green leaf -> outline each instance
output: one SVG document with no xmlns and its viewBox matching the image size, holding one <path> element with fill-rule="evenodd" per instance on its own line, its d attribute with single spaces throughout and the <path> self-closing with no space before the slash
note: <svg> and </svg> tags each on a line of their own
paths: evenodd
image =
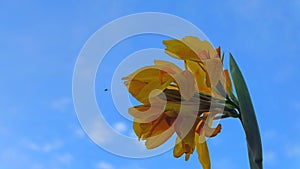
<svg viewBox="0 0 300 169">
<path fill-rule="evenodd" d="M 258 125 L 254 109 L 248 89 L 246 83 L 238 66 L 232 55 L 230 53 L 230 71 L 234 84 L 234 85 L 239 102 L 240 107 L 241 119 L 244 130 L 245 131 L 248 148 L 248 153 L 250 164 L 251 169 L 261 169 L 263 168 L 262 161 L 262 147 L 260 134 Z"/>
</svg>

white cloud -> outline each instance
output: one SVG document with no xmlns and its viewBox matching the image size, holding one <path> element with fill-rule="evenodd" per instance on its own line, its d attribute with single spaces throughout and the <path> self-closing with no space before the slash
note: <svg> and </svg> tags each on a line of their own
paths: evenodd
<svg viewBox="0 0 300 169">
<path fill-rule="evenodd" d="M 51 105 L 51 106 L 54 110 L 63 111 L 72 103 L 72 99 L 69 97 L 62 97 L 58 99 L 53 101 Z"/>
<path fill-rule="evenodd" d="M 144 169 L 144 168 L 136 165 L 136 163 L 132 164 L 131 164 L 124 166 L 123 166 L 119 169 Z"/>
<path fill-rule="evenodd" d="M 121 132 L 125 132 L 127 129 L 127 128 L 126 124 L 122 122 L 117 122 L 119 123 L 115 123 L 114 127 L 117 131 Z"/>
<path fill-rule="evenodd" d="M 92 125 L 88 127 L 90 132 L 89 133 L 90 136 L 96 143 L 101 144 L 105 144 L 111 142 L 113 140 L 113 136 L 110 132 L 112 131 L 110 131 L 106 128 L 104 124 L 99 123 L 95 122 L 96 123 L 90 124 Z"/>
<path fill-rule="evenodd" d="M 96 167 L 98 169 L 114 169 L 114 167 L 110 164 L 106 162 L 101 161 L 101 162 L 98 163 Z"/>
<path fill-rule="evenodd" d="M 85 137 L 85 133 L 82 128 L 77 128 L 77 130 L 76 128 L 74 132 L 75 134 L 78 138 L 84 138 Z"/>
<path fill-rule="evenodd" d="M 21 151 L 15 147 L 6 147 L 0 151 L 0 154 L 1 168 L 4 167 L 5 169 L 5 166 L 13 168 L 21 168 L 29 165 L 29 161 L 28 163 L 30 157 L 25 153 Z M 18 161 L 17 162 L 14 160 L 18 159 Z"/>
<path fill-rule="evenodd" d="M 223 158 L 221 159 L 215 160 L 215 162 L 211 165 L 213 165 L 212 168 L 219 169 L 225 169 L 223 168 L 228 169 L 226 168 L 231 169 L 235 169 L 236 167 L 234 164 L 236 163 L 232 162 L 233 161 L 227 158 Z"/>
<path fill-rule="evenodd" d="M 266 130 L 262 132 L 262 136 L 263 140 L 272 141 L 277 137 L 278 137 L 278 135 L 276 131 L 274 130 Z"/>
<path fill-rule="evenodd" d="M 100 161 L 96 166 L 96 169 L 113 169 L 117 168 L 122 169 L 143 169 L 145 168 L 136 165 L 136 163 L 127 164 L 123 165 L 125 164 L 120 165 L 120 167 L 113 166 L 113 165 L 109 163 L 104 161 Z"/>
<path fill-rule="evenodd" d="M 68 153 L 62 153 L 60 154 L 56 152 L 52 152 L 41 155 L 45 157 L 41 158 L 35 158 L 40 156 L 42 151 L 43 146 L 39 146 L 35 144 L 30 144 L 26 143 L 28 147 L 18 147 L 20 146 L 24 146 L 25 144 L 22 140 L 20 145 L 15 145 L 12 147 L 7 147 L 3 148 L 0 152 L 0 160 L 1 162 L 0 167 L 3 168 L 25 168 L 36 169 L 57 168 L 65 168 L 71 164 L 73 160 L 73 158 L 72 154 Z M 30 150 L 34 150 L 33 152 Z"/>
<path fill-rule="evenodd" d="M 68 153 L 63 154 L 57 156 L 58 161 L 65 165 L 70 165 L 73 160 L 73 158 L 72 154 Z"/>
<path fill-rule="evenodd" d="M 268 151 L 264 153 L 264 160 L 267 165 L 273 165 L 276 161 L 276 156 L 277 156 L 275 152 L 271 151 Z"/>
<path fill-rule="evenodd" d="M 286 149 L 286 153 L 287 157 L 292 158 L 300 158 L 300 145 L 298 144 L 291 144 L 287 146 Z"/>
<path fill-rule="evenodd" d="M 61 148 L 63 144 L 63 142 L 59 140 L 55 140 L 55 141 L 42 144 L 38 144 L 31 141 L 24 141 L 23 144 L 25 147 L 33 151 L 41 152 L 46 153 L 51 152 L 55 150 L 57 150 Z"/>
</svg>

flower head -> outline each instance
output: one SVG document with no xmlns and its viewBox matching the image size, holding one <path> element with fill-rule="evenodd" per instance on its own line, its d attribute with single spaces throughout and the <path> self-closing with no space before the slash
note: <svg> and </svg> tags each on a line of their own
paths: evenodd
<svg viewBox="0 0 300 169">
<path fill-rule="evenodd" d="M 146 66 L 136 71 L 123 79 L 129 91 L 142 105 L 129 108 L 129 112 L 134 118 L 133 128 L 139 139 L 146 140 L 146 147 L 150 149 L 155 148 L 167 141 L 173 134 L 177 134 L 177 138 L 173 153 L 175 157 L 181 157 L 184 153 L 187 161 L 196 148 L 198 154 L 198 158 L 204 169 L 209 169 L 211 165 L 206 141 L 206 137 L 215 137 L 221 130 L 220 123 L 216 128 L 212 128 L 213 121 L 218 114 L 223 115 L 224 109 L 229 112 L 235 109 L 231 106 L 228 107 L 227 93 L 232 93 L 231 82 L 227 71 L 223 69 L 223 58 L 221 54 L 220 48 L 214 49 L 212 45 L 207 41 L 202 41 L 195 37 L 188 36 L 180 40 L 169 40 L 163 41 L 166 47 L 166 53 L 173 57 L 184 61 L 185 69 L 183 70 L 172 63 L 165 61 L 155 61 L 153 66 Z"/>
</svg>

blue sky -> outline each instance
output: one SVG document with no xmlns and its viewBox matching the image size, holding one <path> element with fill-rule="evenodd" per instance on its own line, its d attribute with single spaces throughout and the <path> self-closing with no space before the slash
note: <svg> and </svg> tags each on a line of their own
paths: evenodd
<svg viewBox="0 0 300 169">
<path fill-rule="evenodd" d="M 190 21 L 201 29 L 209 38 L 214 45 L 220 45 L 226 53 L 231 52 L 234 56 L 243 72 L 253 99 L 261 132 L 264 152 L 264 167 L 272 169 L 300 167 L 300 137 L 298 133 L 300 129 L 300 101 L 298 88 L 300 81 L 298 73 L 300 68 L 300 32 L 300 0 L 287 1 L 255 0 L 251 1 L 241 0 L 216 1 L 212 2 L 191 0 L 176 2 L 169 0 L 161 1 L 155 0 L 151 1 L 139 0 L 118 1 L 114 0 L 108 1 L 41 1 L 27 0 L 13 1 L 0 1 L 0 74 L 0 168 L 11 169 L 25 168 L 30 169 L 78 169 L 82 168 L 99 169 L 139 169 L 162 168 L 169 169 L 200 168 L 195 152 L 189 162 L 185 162 L 183 158 L 177 159 L 173 158 L 171 151 L 155 157 L 144 159 L 133 159 L 116 156 L 101 149 L 84 134 L 76 116 L 72 101 L 72 77 L 75 63 L 81 49 L 90 36 L 100 28 L 109 22 L 122 16 L 139 12 L 164 12 L 176 15 Z M 208 141 L 212 159 L 213 169 L 233 169 L 248 168 L 248 161 L 244 134 L 238 120 L 232 119 L 222 120 L 223 130 L 218 136 Z M 148 47 L 163 47 L 160 41 L 161 37 L 152 37 L 146 42 L 137 37 L 120 44 L 110 54 L 114 58 L 103 61 L 114 66 L 116 60 L 121 60 L 118 54 L 127 55 L 136 50 Z M 111 125 L 125 133 L 131 133 L 130 123 L 124 123 L 116 110 L 110 108 L 111 104 L 101 104 L 102 97 L 108 97 L 102 90 L 108 83 L 101 84 L 101 79 L 97 76 L 96 85 L 96 94 L 103 109 L 109 111 L 105 116 Z"/>
</svg>

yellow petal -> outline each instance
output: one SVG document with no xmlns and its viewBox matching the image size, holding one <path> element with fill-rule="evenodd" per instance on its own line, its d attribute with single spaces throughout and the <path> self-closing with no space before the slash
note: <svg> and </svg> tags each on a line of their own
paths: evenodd
<svg viewBox="0 0 300 169">
<path fill-rule="evenodd" d="M 219 81 L 220 81 L 223 74 L 223 65 L 220 59 L 221 58 L 215 58 L 213 59 L 205 60 L 204 63 L 206 69 L 209 77 L 208 77 L 210 81 L 212 87 L 215 87 Z"/>
<path fill-rule="evenodd" d="M 211 168 L 211 164 L 210 159 L 208 148 L 206 141 L 202 141 L 201 142 L 202 138 L 200 138 L 199 134 L 196 133 L 195 139 L 197 154 L 198 152 L 198 159 L 201 164 L 203 168 L 204 169 L 209 169 Z"/>
<path fill-rule="evenodd" d="M 170 62 L 159 60 L 157 60 L 153 62 L 156 64 L 153 66 L 147 66 L 142 68 L 138 70 L 126 77 L 125 77 L 121 79 L 125 80 L 125 84 L 127 87 L 130 93 L 139 101 L 143 103 L 149 103 L 149 99 L 159 94 L 165 89 L 170 86 L 171 82 L 177 83 L 173 77 L 177 74 L 180 74 L 182 71 L 179 67 L 174 64 Z M 159 90 L 154 90 L 154 89 L 158 89 Z M 154 93 L 152 92 L 155 91 Z"/>
<path fill-rule="evenodd" d="M 177 59 L 188 60 L 200 61 L 200 60 L 196 53 L 187 45 L 183 42 L 179 40 L 173 39 L 175 40 L 167 40 L 163 41 L 163 43 L 166 47 L 165 52 L 171 56 Z"/>
<path fill-rule="evenodd" d="M 203 136 L 210 137 L 215 137 L 219 132 L 220 134 L 221 128 L 222 130 L 221 124 L 218 124 L 216 128 L 211 128 L 215 114 L 210 112 L 206 114 L 206 118 L 205 116 L 202 120 L 200 120 L 196 127 L 195 132 L 201 136 L 201 137 L 206 138 Z"/>
<path fill-rule="evenodd" d="M 209 42 L 205 40 L 203 41 L 202 41 L 196 37 L 190 36 L 185 36 L 182 41 L 191 49 L 196 53 L 201 60 L 207 60 L 205 59 L 215 58 L 215 57 L 217 54 L 217 52 Z"/>
<path fill-rule="evenodd" d="M 174 81 L 172 77 L 167 73 L 155 67 L 145 67 L 143 68 L 138 70 L 132 74 L 127 77 L 123 78 L 123 80 L 126 80 L 125 83 L 130 93 L 139 101 L 143 103 L 149 103 L 150 93 L 152 98 L 153 97 L 161 93 L 164 89 L 168 87 L 171 82 Z M 155 91 L 155 93 L 151 93 L 151 92 Z M 154 90 L 157 89 L 159 90 Z M 159 91 L 161 92 L 156 92 Z"/>
<path fill-rule="evenodd" d="M 176 139 L 176 145 L 174 146 L 173 153 L 174 157 L 177 158 L 181 157 L 185 152 L 185 150 L 183 146 L 182 141 L 178 136 Z"/>
<path fill-rule="evenodd" d="M 174 127 L 172 127 L 173 124 L 175 120 L 175 118 L 171 118 L 164 114 L 161 115 L 161 116 L 151 122 L 147 123 L 141 123 L 134 121 L 133 126 L 133 128 L 135 132 L 139 139 L 147 140 L 145 144 L 148 149 L 152 149 L 157 147 L 165 142 L 171 137 L 174 132 Z"/>
<path fill-rule="evenodd" d="M 196 90 L 199 92 L 207 93 L 210 92 L 209 85 L 211 83 L 207 83 L 207 74 L 204 67 L 203 63 L 197 62 L 186 60 L 185 63 L 186 67 L 191 71 L 194 76 L 196 81 L 195 86 Z"/>
<path fill-rule="evenodd" d="M 169 128 L 158 135 L 147 138 L 146 142 L 145 144 L 147 149 L 153 149 L 161 145 L 167 141 L 174 133 L 174 129 L 173 128 Z"/>
<path fill-rule="evenodd" d="M 226 90 L 228 93 L 232 93 L 232 85 L 231 80 L 229 75 L 228 70 L 224 70 L 224 74 L 226 82 Z"/>
<path fill-rule="evenodd" d="M 180 89 L 180 93 L 182 97 L 186 100 L 188 100 L 194 95 L 195 91 L 194 86 L 195 86 L 195 82 L 193 74 L 190 71 L 186 70 L 178 74 L 174 75 L 175 81 Z"/>
<path fill-rule="evenodd" d="M 209 42 L 204 40 L 204 41 L 199 40 L 197 37 L 190 36 L 186 36 L 181 40 L 175 40 L 177 39 L 171 40 L 167 40 L 163 41 L 163 42 L 166 47 L 166 53 L 173 57 L 177 59 L 189 60 L 198 62 L 202 62 L 202 60 L 211 59 L 209 58 L 214 58 L 217 56 L 217 52 Z"/>
<path fill-rule="evenodd" d="M 141 105 L 139 106 L 135 106 L 128 109 L 128 113 L 134 117 L 134 121 L 136 122 L 143 123 L 148 123 L 153 121 L 159 117 L 164 111 L 164 108 L 162 104 L 162 107 L 158 107 L 149 105 Z"/>
<path fill-rule="evenodd" d="M 177 74 L 182 72 L 182 69 L 180 68 L 176 65 L 170 62 L 162 60 L 154 60 L 154 64 L 159 68 L 170 74 Z"/>
<path fill-rule="evenodd" d="M 175 158 L 179 158 L 180 157 L 185 153 L 185 161 L 188 161 L 190 156 L 194 151 L 195 144 L 194 142 L 194 138 L 195 134 L 193 132 L 193 136 L 189 138 L 193 140 L 190 141 L 186 139 L 181 140 L 178 136 L 176 140 L 176 145 L 175 145 L 173 150 L 173 154 Z"/>
<path fill-rule="evenodd" d="M 174 132 L 174 128 L 170 126 L 170 125 L 166 119 L 161 119 L 157 124 L 153 123 L 153 131 L 152 129 L 151 137 L 148 137 L 145 144 L 148 149 L 151 149 L 155 148 L 159 146 L 165 142 L 172 136 Z"/>
<path fill-rule="evenodd" d="M 159 135 L 170 128 L 174 128 L 172 126 L 175 120 L 175 118 L 172 118 L 168 116 L 163 113 L 157 118 L 150 122 L 144 123 L 139 122 L 138 119 L 134 118 L 133 128 L 135 132 L 138 137 L 147 141 L 150 137 L 158 136 Z M 173 129 L 172 129 L 173 131 L 175 130 Z"/>
<path fill-rule="evenodd" d="M 221 132 L 221 127 L 222 129 L 221 124 L 218 124 L 216 128 L 212 128 L 208 126 L 205 126 L 205 130 L 204 128 L 205 132 L 205 136 L 208 137 L 214 137 L 219 133 Z"/>
<path fill-rule="evenodd" d="M 143 123 L 133 122 L 133 127 L 134 131 L 137 136 L 139 140 L 142 139 L 146 138 L 145 137 L 145 134 L 147 138 L 147 135 L 150 135 L 147 133 L 150 133 L 152 125 L 151 127 L 151 123 Z"/>
<path fill-rule="evenodd" d="M 195 130 L 197 122 L 195 124 L 195 118 L 188 117 L 184 117 L 180 116 L 181 117 L 177 117 L 177 119 L 175 125 L 174 125 L 176 133 L 177 133 L 178 137 L 177 141 L 179 141 L 174 148 L 174 152 L 173 152 L 175 157 L 181 155 L 179 156 L 183 155 L 180 153 L 183 152 L 186 154 L 185 159 L 186 161 L 189 160 L 190 155 L 194 152 L 195 144 Z"/>
</svg>

